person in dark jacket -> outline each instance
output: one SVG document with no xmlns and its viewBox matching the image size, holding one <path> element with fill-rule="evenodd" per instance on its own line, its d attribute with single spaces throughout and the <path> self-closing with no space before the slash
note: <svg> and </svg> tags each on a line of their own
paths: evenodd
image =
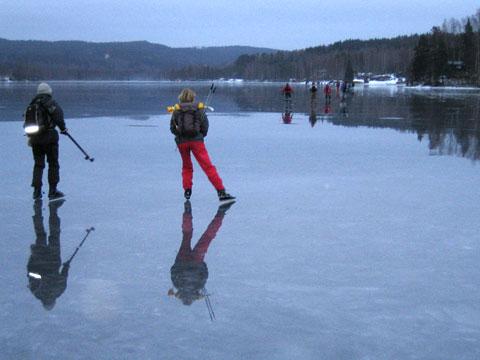
<svg viewBox="0 0 480 360">
<path fill-rule="evenodd" d="M 221 205 L 218 209 L 213 219 L 192 250 L 191 243 L 193 234 L 192 213 L 190 201 L 186 200 L 184 207 L 184 211 L 182 219 L 182 241 L 173 266 L 171 268 L 171 279 L 173 284 L 177 291 L 176 293 L 173 288 L 168 291 L 168 296 L 174 296 L 182 301 L 183 305 L 191 305 L 195 300 L 199 300 L 205 296 L 205 285 L 208 278 L 208 269 L 204 259 L 210 245 L 220 228 L 224 217 L 227 211 L 233 204 L 233 202 Z"/>
<path fill-rule="evenodd" d="M 60 248 L 60 219 L 57 212 L 58 208 L 63 204 L 64 200 L 60 200 L 49 203 L 49 231 L 48 242 L 43 222 L 42 207 L 42 200 L 34 202 L 34 210 L 33 223 L 36 236 L 35 243 L 31 245 L 31 255 L 28 261 L 27 268 L 29 284 L 29 288 L 33 295 L 40 300 L 46 310 L 51 310 L 54 306 L 57 298 L 61 296 L 67 287 L 67 280 L 70 262 L 66 262 L 62 266 Z"/>
<path fill-rule="evenodd" d="M 42 198 L 42 183 L 43 171 L 45 167 L 45 156 L 48 163 L 48 176 L 49 190 L 48 197 L 52 200 L 64 197 L 63 193 L 57 189 L 57 185 L 60 179 L 59 172 L 59 137 L 55 127 L 59 128 L 62 134 L 66 134 L 67 130 L 64 119 L 63 110 L 59 105 L 52 97 L 52 89 L 47 83 L 40 83 L 37 89 L 37 94 L 33 99 L 30 104 L 39 103 L 43 107 L 48 118 L 47 128 L 37 134 L 33 134 L 29 135 L 29 145 L 31 146 L 34 160 L 33 177 L 31 186 L 34 188 L 33 199 L 37 200 Z"/>
<path fill-rule="evenodd" d="M 195 103 L 195 92 L 187 88 L 182 90 L 178 98 L 180 103 L 175 105 L 170 124 L 170 130 L 175 136 L 175 140 L 179 150 L 182 160 L 182 175 L 184 195 L 187 200 L 191 198 L 193 181 L 193 166 L 190 153 L 192 153 L 212 184 L 216 190 L 220 201 L 233 201 L 235 197 L 227 193 L 220 177 L 215 167 L 212 163 L 204 143 L 204 138 L 207 136 L 209 125 L 208 119 L 205 113 L 204 105 L 201 103 Z M 187 122 L 188 116 L 192 127 L 187 133 L 183 124 Z"/>
</svg>

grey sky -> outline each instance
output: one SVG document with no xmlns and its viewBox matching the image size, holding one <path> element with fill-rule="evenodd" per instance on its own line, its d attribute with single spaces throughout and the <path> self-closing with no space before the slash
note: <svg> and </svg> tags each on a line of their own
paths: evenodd
<svg viewBox="0 0 480 360">
<path fill-rule="evenodd" d="M 214 0 L 185 0 L 176 2 L 147 0 L 128 1 L 124 0 L 49 0 L 45 1 L 29 0 L 0 0 L 0 37 L 12 39 L 115 41 L 146 40 L 175 47 L 196 46 L 245 45 L 259 46 L 290 50 L 330 43 L 351 38 L 367 39 L 377 37 L 392 37 L 398 35 L 427 32 L 435 25 L 440 25 L 445 18 L 461 18 L 474 14 L 480 6 L 480 2 L 472 0 L 321 0 L 246 0 L 236 1 Z"/>
</svg>

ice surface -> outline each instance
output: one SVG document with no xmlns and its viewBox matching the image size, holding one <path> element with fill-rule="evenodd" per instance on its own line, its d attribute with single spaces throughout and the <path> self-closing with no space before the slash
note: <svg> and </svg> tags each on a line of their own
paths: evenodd
<svg viewBox="0 0 480 360">
<path fill-rule="evenodd" d="M 180 157 L 169 131 L 169 116 L 154 115 L 140 121 L 123 116 L 66 120 L 71 133 L 96 161 L 90 164 L 65 136 L 60 139 L 61 189 L 68 199 L 59 209 L 62 262 L 68 259 L 91 226 L 96 227 L 72 261 L 65 290 L 48 312 L 28 288 L 27 265 L 35 239 L 30 183 L 32 159 L 19 122 L 0 122 L 2 149 L 2 191 L 0 195 L 0 221 L 4 234 L 0 255 L 2 288 L 0 295 L 0 358 L 13 359 L 411 359 L 475 359 L 480 357 L 480 273 L 478 165 L 458 157 L 431 157 L 425 143 L 419 143 L 414 134 L 387 129 L 336 126 L 320 120 L 312 129 L 305 114 L 295 114 L 293 125 L 282 125 L 280 113 L 215 113 L 210 116 L 211 127 L 206 146 L 228 190 L 239 198 L 228 212 L 205 257 L 209 275 L 206 284 L 217 319 L 211 323 L 205 302 L 201 299 L 188 306 L 167 294 L 172 285 L 170 272 L 182 240 L 183 193 L 180 176 Z M 195 167 L 192 202 L 194 246 L 218 211 L 216 194 L 200 169 Z M 43 220 L 48 235 L 49 206 L 43 202 Z M 404 117 L 400 110 L 384 116 Z"/>
</svg>

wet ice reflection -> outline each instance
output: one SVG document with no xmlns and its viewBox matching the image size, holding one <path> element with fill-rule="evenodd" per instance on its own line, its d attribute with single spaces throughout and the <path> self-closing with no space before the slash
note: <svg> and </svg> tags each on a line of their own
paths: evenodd
<svg viewBox="0 0 480 360">
<path fill-rule="evenodd" d="M 228 186 L 240 199 L 224 216 L 207 178 L 198 173 L 191 211 L 184 203 L 180 160 L 169 131 L 169 115 L 135 119 L 129 117 L 69 119 L 69 126 L 96 157 L 95 163 L 84 162 L 72 143 L 61 142 L 62 186 L 68 200 L 60 208 L 46 204 L 33 211 L 35 225 L 32 229 L 32 203 L 30 190 L 31 154 L 21 138 L 21 122 L 0 122 L 4 156 L 0 214 L 4 243 L 0 253 L 2 289 L 0 293 L 0 348 L 5 359 L 177 358 L 202 359 L 401 359 L 405 358 L 476 359 L 480 354 L 475 340 L 480 337 L 479 221 L 478 165 L 454 156 L 432 156 L 441 140 L 457 139 L 459 152 L 451 155 L 474 154 L 475 146 L 467 145 L 465 134 L 475 137 L 476 98 L 458 99 L 402 92 L 357 91 L 345 100 L 331 96 L 332 113 L 324 114 L 324 97 L 318 96 L 313 129 L 308 97 L 294 101 L 294 126 L 283 126 L 281 116 L 284 109 L 280 94 L 264 88 L 253 91 L 259 98 L 240 88 L 223 97 L 231 112 L 212 113 L 208 146 Z M 49 312 L 26 285 L 31 282 L 45 300 L 57 299 Z M 77 250 L 91 224 L 96 226 L 72 259 L 67 280 L 62 266 Z M 271 113 L 238 113 L 235 109 L 269 108 L 274 98 L 277 105 Z M 436 123 L 435 105 L 449 116 L 438 115 L 447 126 Z M 39 287 L 41 278 L 54 280 Z"/>
<path fill-rule="evenodd" d="M 215 316 L 211 304 L 208 293 L 205 287 L 209 274 L 207 265 L 205 261 L 206 254 L 211 243 L 216 236 L 222 225 L 223 220 L 226 213 L 234 203 L 232 202 L 220 205 L 212 220 L 195 245 L 192 250 L 193 222 L 192 207 L 190 201 L 186 201 L 184 205 L 184 210 L 182 218 L 182 241 L 173 265 L 170 270 L 172 283 L 174 287 L 168 291 L 168 295 L 177 298 L 185 305 L 190 305 L 197 300 L 204 299 L 212 321 Z"/>
<path fill-rule="evenodd" d="M 35 235 L 35 241 L 30 247 L 31 253 L 27 265 L 28 287 L 33 295 L 40 301 L 46 310 L 52 310 L 54 307 L 58 298 L 63 294 L 67 287 L 67 281 L 71 263 L 86 240 L 90 233 L 95 228 L 92 227 L 86 230 L 86 234 L 75 250 L 66 261 L 62 262 L 61 251 L 61 220 L 57 210 L 64 204 L 65 200 L 61 199 L 60 200 L 48 202 L 48 237 L 44 225 L 43 208 L 43 203 L 41 199 L 34 202 L 33 226 Z"/>
</svg>

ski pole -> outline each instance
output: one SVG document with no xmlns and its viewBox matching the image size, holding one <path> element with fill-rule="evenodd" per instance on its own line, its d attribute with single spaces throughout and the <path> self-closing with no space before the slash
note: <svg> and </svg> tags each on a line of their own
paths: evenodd
<svg viewBox="0 0 480 360">
<path fill-rule="evenodd" d="M 215 92 L 216 91 L 216 87 L 213 82 L 210 87 L 209 92 L 205 101 L 205 107 L 208 107 L 209 101 L 210 103 L 211 98 Z"/>
<path fill-rule="evenodd" d="M 91 232 L 95 230 L 94 227 L 90 227 L 89 229 L 86 229 L 87 234 L 85 236 L 77 247 L 74 252 L 71 256 L 68 261 L 64 262 L 67 264 L 71 264 L 70 263 L 73 259 L 85 241 L 88 237 Z"/>
<path fill-rule="evenodd" d="M 71 140 L 79 149 L 85 156 L 86 161 L 87 160 L 90 160 L 92 163 L 94 160 L 94 158 L 90 157 L 85 151 L 77 142 L 68 132 L 65 132 L 65 136 L 66 134 Z"/>
</svg>

